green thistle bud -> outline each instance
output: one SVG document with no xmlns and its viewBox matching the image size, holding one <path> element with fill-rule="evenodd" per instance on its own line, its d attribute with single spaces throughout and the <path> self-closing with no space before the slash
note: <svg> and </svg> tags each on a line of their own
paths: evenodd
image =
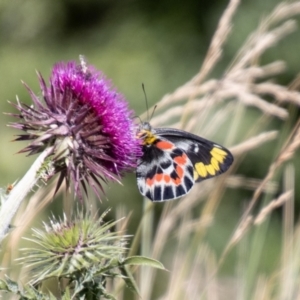
<svg viewBox="0 0 300 300">
<path fill-rule="evenodd" d="M 60 299 L 117 299 L 106 288 L 107 278 L 113 278 L 117 277 L 123 280 L 128 288 L 139 295 L 139 293 L 137 285 L 128 267 L 133 266 L 147 266 L 165 270 L 163 265 L 159 262 L 150 258 L 138 256 L 125 257 L 126 246 L 129 235 L 122 235 L 118 232 L 111 231 L 118 221 L 110 222 L 104 222 L 103 219 L 108 210 L 98 218 L 92 218 L 89 213 L 85 214 L 78 212 L 72 221 L 68 220 L 65 214 L 62 219 L 57 219 L 53 215 L 48 224 L 44 223 L 44 230 L 33 229 L 33 238 L 27 239 L 39 247 L 23 249 L 24 254 L 20 261 L 32 271 L 32 279 L 23 287 L 18 288 L 18 284 L 7 277 L 6 280 L 0 280 L 0 290 L 23 296 L 19 299 L 35 299 L 50 300 L 55 299 L 50 288 L 46 288 L 46 294 L 43 285 L 48 283 L 43 282 L 51 277 L 55 278 L 58 285 L 53 292 L 59 290 L 61 294 Z"/>
<path fill-rule="evenodd" d="M 121 236 L 119 233 L 110 231 L 118 221 L 112 222 L 103 222 L 103 218 L 107 213 L 106 211 L 99 219 L 91 218 L 88 214 L 84 216 L 81 214 L 72 221 L 67 220 L 66 216 L 58 220 L 53 216 L 50 220 L 49 224 L 44 224 L 45 231 L 33 229 L 33 238 L 27 239 L 40 246 L 38 248 L 28 249 L 23 249 L 25 252 L 24 258 L 22 258 L 22 262 L 31 268 L 34 275 L 32 283 L 40 282 L 51 277 L 59 277 L 78 278 L 78 273 L 82 274 L 86 273 L 100 274 L 105 271 L 105 276 L 115 276 L 117 271 L 113 270 L 116 266 L 116 262 L 122 261 L 124 254 L 127 249 L 125 246 L 128 236 Z"/>
</svg>

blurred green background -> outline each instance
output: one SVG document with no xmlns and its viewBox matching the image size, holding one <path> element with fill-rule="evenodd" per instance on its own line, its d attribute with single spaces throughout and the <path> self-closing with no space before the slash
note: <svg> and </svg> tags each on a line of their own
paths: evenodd
<svg viewBox="0 0 300 300">
<path fill-rule="evenodd" d="M 102 70 L 129 102 L 131 107 L 138 115 L 145 111 L 146 107 L 141 86 L 144 82 L 150 105 L 158 101 L 161 97 L 177 88 L 195 75 L 199 70 L 220 17 L 229 2 L 224 0 L 212 1 L 188 0 L 184 1 L 164 0 L 159 1 L 147 0 L 140 1 L 128 0 L 117 1 L 99 0 L 76 1 L 28 0 L 1 0 L 0 8 L 0 112 L 16 112 L 6 101 L 14 102 L 17 95 L 22 102 L 30 103 L 30 99 L 20 80 L 26 82 L 38 95 L 39 89 L 35 70 L 40 71 L 44 77 L 48 78 L 52 65 L 58 61 L 77 60 L 79 55 L 83 54 L 91 64 Z M 233 32 L 225 47 L 223 58 L 212 76 L 221 77 L 226 67 L 250 32 L 254 30 L 262 17 L 271 11 L 279 1 L 274 0 L 244 0 L 235 15 Z M 10 142 L 17 131 L 5 126 L 14 119 L 3 114 L 0 118 L 0 186 L 5 186 L 22 177 L 35 157 L 25 158 L 25 154 L 15 154 L 26 144 Z M 214 229 L 209 237 L 215 245 L 216 249 L 222 249 L 241 214 L 243 201 L 251 197 L 252 192 L 231 193 L 226 197 L 227 201 L 219 211 Z M 103 200 L 104 207 L 116 207 L 120 202 L 130 211 L 134 211 L 128 233 L 134 233 L 142 211 L 142 199 L 137 190 L 134 173 L 125 177 L 123 187 L 115 184 L 110 185 L 106 192 L 109 201 Z M 283 83 L 289 83 L 298 72 L 300 39 L 298 32 L 289 36 L 281 43 L 266 53 L 262 59 L 266 63 L 278 58 L 287 61 L 287 73 L 277 79 Z M 272 158 L 268 152 L 275 144 L 271 143 L 262 150 L 253 151 L 246 159 L 238 172 L 250 177 L 263 178 Z M 276 233 L 280 225 L 275 215 L 273 231 L 269 236 L 270 242 L 276 238 Z M 54 210 L 60 205 L 59 200 L 55 199 L 50 209 Z M 275 122 L 269 127 L 273 129 L 281 126 L 281 122 Z M 254 164 L 258 157 L 264 157 L 259 166 Z M 251 119 L 245 121 L 245 126 L 251 126 Z M 268 259 L 273 261 L 273 254 L 269 252 Z M 242 127 L 240 135 L 242 141 L 243 133 Z M 219 239 L 222 234 L 223 241 Z"/>
<path fill-rule="evenodd" d="M 77 60 L 80 54 L 85 55 L 89 63 L 102 70 L 118 89 L 127 99 L 137 115 L 145 111 L 146 107 L 141 86 L 144 82 L 150 105 L 156 102 L 164 95 L 172 91 L 195 75 L 199 69 L 219 19 L 228 2 L 223 0 L 213 1 L 188 0 L 184 2 L 167 0 L 157 1 L 135 1 L 131 0 L 113 1 L 53 1 L 47 0 L 7 1 L 1 0 L 0 5 L 0 91 L 1 95 L 0 110 L 4 112 L 15 112 L 6 100 L 15 101 L 16 94 L 23 102 L 30 103 L 30 99 L 20 80 L 26 82 L 35 92 L 39 93 L 38 83 L 35 70 L 40 71 L 46 79 L 54 63 L 63 60 Z M 243 1 L 234 19 L 234 30 L 226 46 L 222 61 L 214 75 L 220 77 L 224 69 L 233 58 L 237 50 L 250 32 L 256 27 L 262 16 L 267 14 L 275 5 L 277 1 L 271 0 L 265 1 Z M 0 187 L 12 182 L 25 172 L 33 158 L 24 159 L 24 155 L 14 154 L 24 146 L 20 143 L 10 143 L 16 131 L 5 127 L 13 118 L 2 115 L 0 119 L 0 164 L 1 168 Z M 287 60 L 288 72 L 281 80 L 289 82 L 298 70 L 298 52 L 300 41 L 292 34 L 281 44 L 274 48 L 264 57 L 267 62 L 276 58 Z"/>
</svg>

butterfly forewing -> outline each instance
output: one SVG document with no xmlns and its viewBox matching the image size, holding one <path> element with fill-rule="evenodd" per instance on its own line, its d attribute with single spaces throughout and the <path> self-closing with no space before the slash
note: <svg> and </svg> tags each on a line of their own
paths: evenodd
<svg viewBox="0 0 300 300">
<path fill-rule="evenodd" d="M 185 139 L 179 136 L 173 134 L 173 130 L 169 131 L 167 130 L 159 133 L 163 136 L 170 140 L 177 147 L 184 150 L 191 161 L 193 165 L 194 171 L 194 175 L 195 183 L 221 174 L 227 171 L 231 165 L 233 161 L 233 157 L 229 150 L 222 146 L 205 139 L 183 131 L 183 136 L 185 136 Z"/>
</svg>

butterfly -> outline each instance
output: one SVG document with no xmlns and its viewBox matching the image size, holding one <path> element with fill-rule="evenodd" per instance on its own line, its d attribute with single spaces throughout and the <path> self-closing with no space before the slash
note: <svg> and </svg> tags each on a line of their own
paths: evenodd
<svg viewBox="0 0 300 300">
<path fill-rule="evenodd" d="M 155 202 L 165 201 L 175 199 L 183 196 L 189 192 L 195 183 L 221 174 L 228 170 L 234 159 L 230 151 L 218 144 L 198 136 L 185 131 L 171 128 L 152 128 L 149 122 L 143 122 L 140 126 L 137 136 L 141 140 L 143 154 L 138 160 L 136 173 L 138 189 L 142 195 Z"/>
</svg>

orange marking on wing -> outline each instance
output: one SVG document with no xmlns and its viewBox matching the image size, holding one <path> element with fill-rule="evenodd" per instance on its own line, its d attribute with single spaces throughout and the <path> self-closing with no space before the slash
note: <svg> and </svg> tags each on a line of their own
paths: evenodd
<svg viewBox="0 0 300 300">
<path fill-rule="evenodd" d="M 177 164 L 181 165 L 185 165 L 187 161 L 187 156 L 184 152 L 181 156 L 178 156 L 174 158 L 174 160 Z"/>
<path fill-rule="evenodd" d="M 166 141 L 160 141 L 156 143 L 156 147 L 163 150 L 173 149 L 174 147 L 175 146 L 171 143 Z"/>
<path fill-rule="evenodd" d="M 153 180 L 157 181 L 161 181 L 163 179 L 163 175 L 161 172 L 160 174 L 156 174 L 153 178 Z"/>
<path fill-rule="evenodd" d="M 176 172 L 179 178 L 182 178 L 184 174 L 184 172 L 183 168 L 178 165 L 176 168 Z"/>
<path fill-rule="evenodd" d="M 147 178 L 146 182 L 146 186 L 147 185 L 151 187 L 154 183 L 154 178 L 150 179 L 151 178 Z"/>
<path fill-rule="evenodd" d="M 160 174 L 153 175 L 155 176 L 152 178 L 147 178 L 146 183 L 146 185 L 150 186 L 150 187 L 154 185 L 155 183 L 155 182 L 163 180 L 164 176 L 164 175 L 160 173 Z"/>
<path fill-rule="evenodd" d="M 171 177 L 169 175 L 165 174 L 164 176 L 164 180 L 167 184 L 168 183 L 171 181 Z"/>
<path fill-rule="evenodd" d="M 177 177 L 176 179 L 172 179 L 172 181 L 175 185 L 179 186 L 177 185 L 181 184 L 181 180 L 182 182 L 181 178 Z"/>
</svg>

